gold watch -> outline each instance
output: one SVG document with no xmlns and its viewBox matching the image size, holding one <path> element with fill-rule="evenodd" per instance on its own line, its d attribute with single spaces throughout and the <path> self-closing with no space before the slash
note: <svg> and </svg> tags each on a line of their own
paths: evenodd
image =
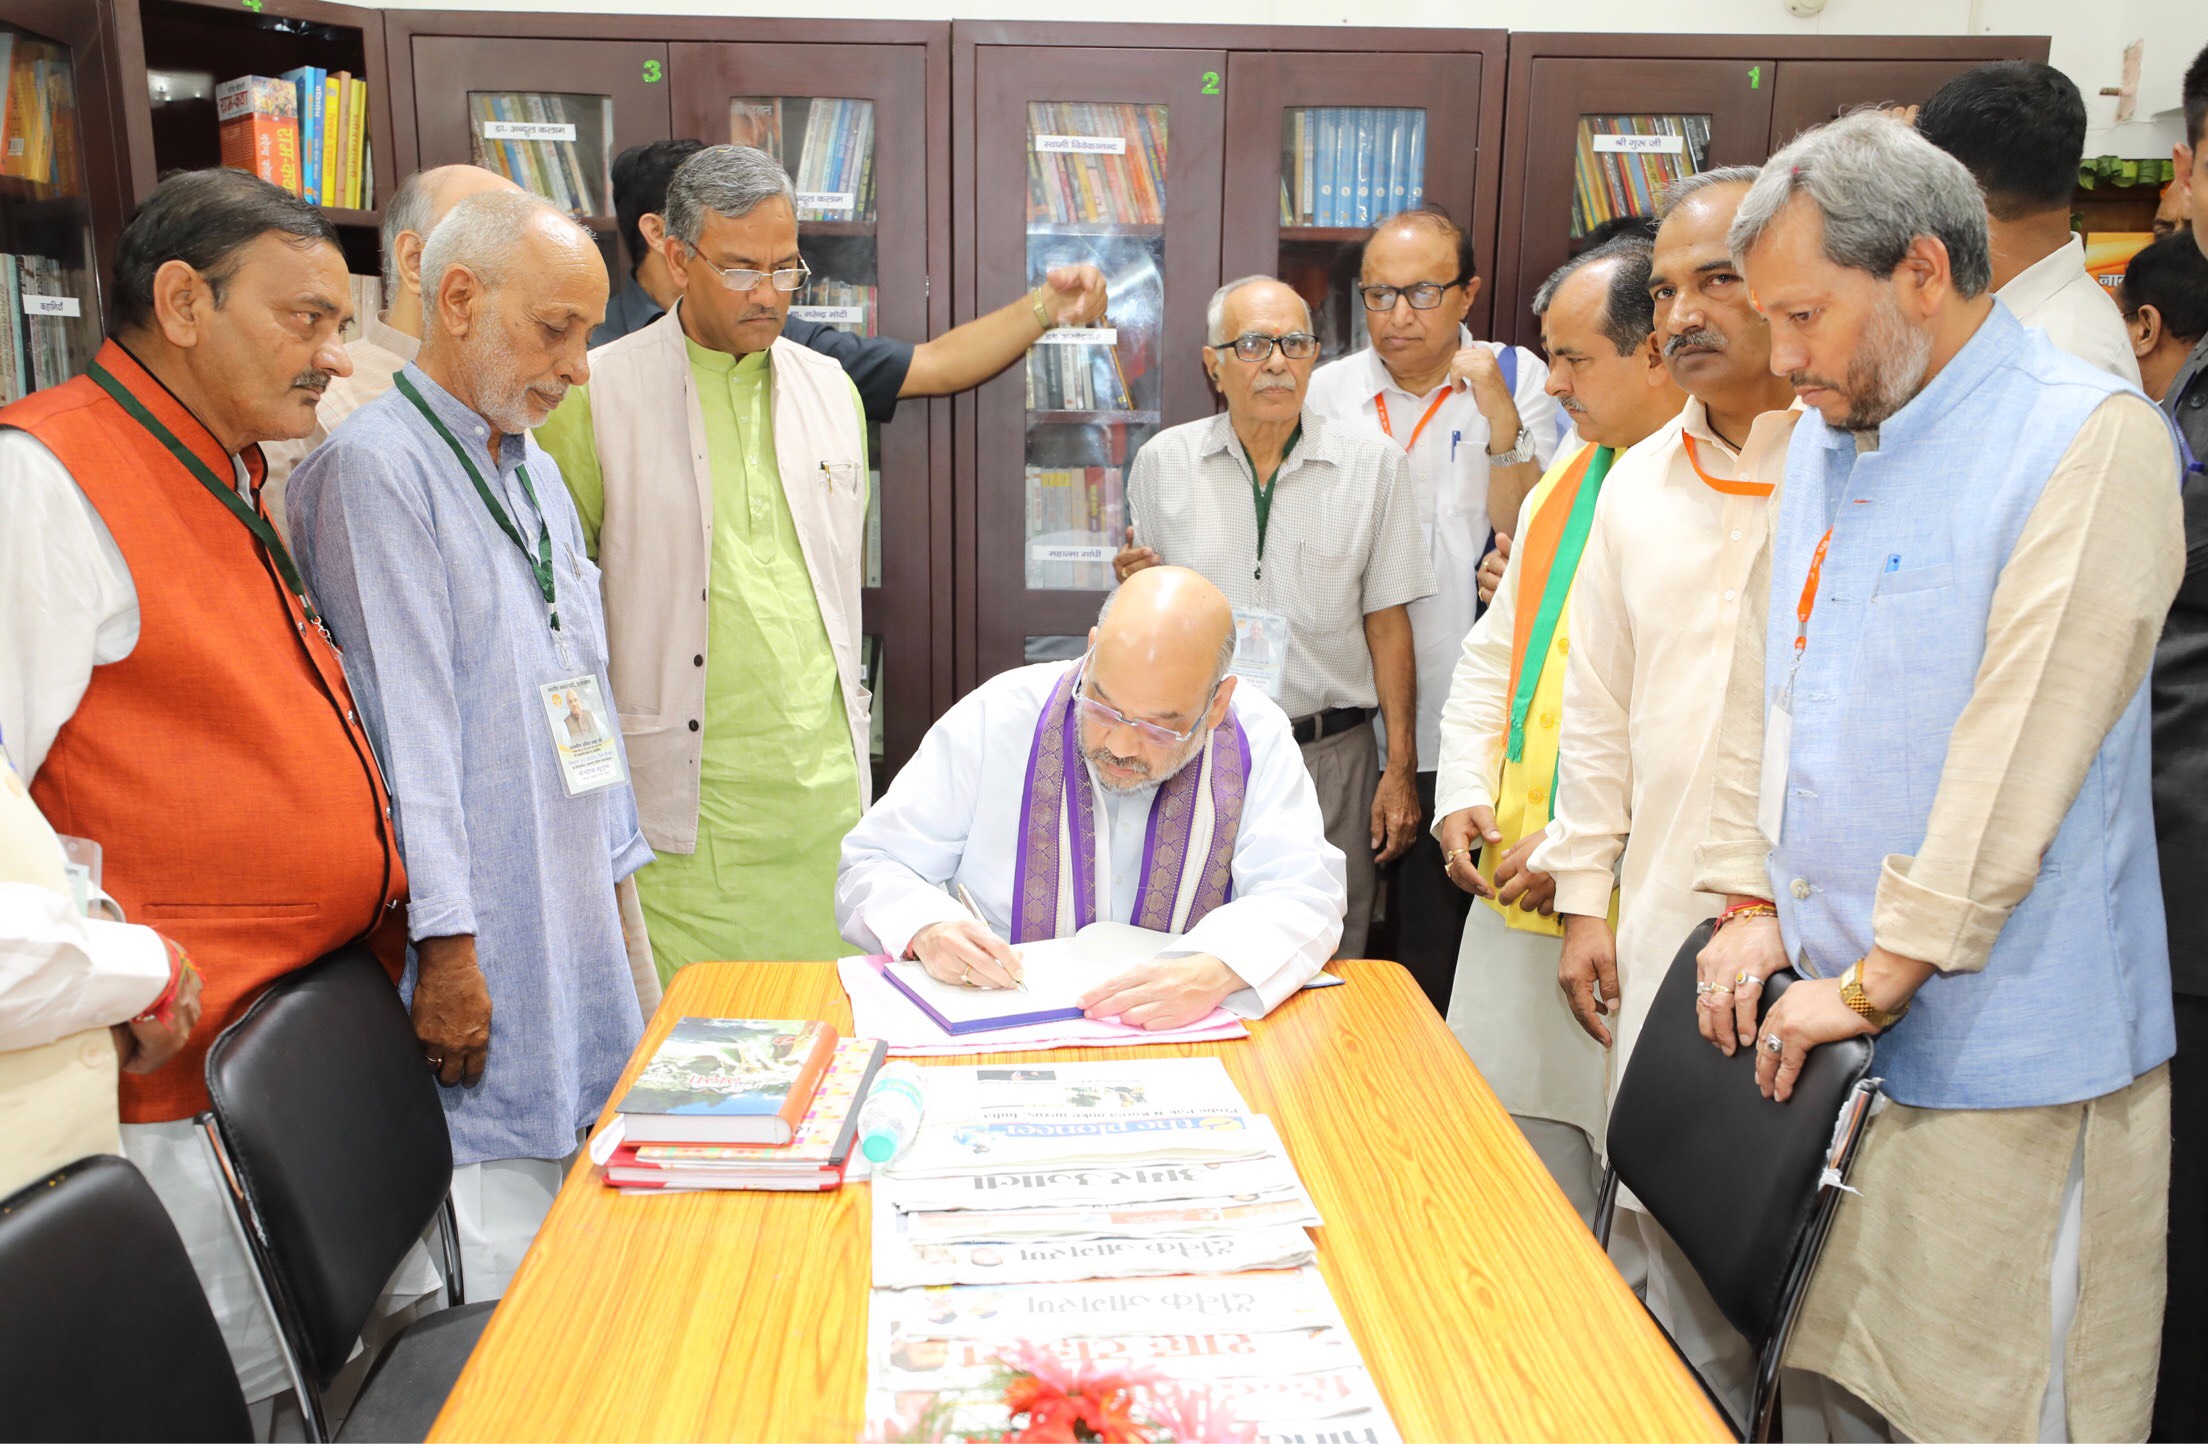
<svg viewBox="0 0 2208 1444">
<path fill-rule="evenodd" d="M 1871 1002 L 1861 986 L 1861 977 L 1864 960 L 1859 958 L 1840 977 L 1840 997 L 1845 1005 L 1871 1023 L 1874 1028 L 1882 1032 L 1903 1018 L 1909 1009 L 1907 1002 L 1898 1010 L 1891 1012 L 1880 1010 Z"/>
<path fill-rule="evenodd" d="M 1044 300 L 1042 287 L 1038 286 L 1029 296 L 1035 317 L 1043 330 L 1047 332 L 1053 328 L 1053 322 Z"/>
</svg>

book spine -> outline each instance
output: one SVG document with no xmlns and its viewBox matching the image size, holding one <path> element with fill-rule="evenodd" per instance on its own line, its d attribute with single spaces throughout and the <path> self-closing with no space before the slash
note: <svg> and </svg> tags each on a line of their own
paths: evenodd
<svg viewBox="0 0 2208 1444">
<path fill-rule="evenodd" d="M 796 1078 L 791 1083 L 780 1116 L 792 1137 L 805 1114 L 811 1106 L 822 1079 L 835 1055 L 839 1036 L 835 1027 L 822 1023 L 817 1026 L 812 1047 Z"/>
<path fill-rule="evenodd" d="M 1317 199 L 1314 224 L 1323 227 L 1334 225 L 1334 182 L 1335 168 L 1334 145 L 1337 126 L 1337 110 L 1331 106 L 1316 111 L 1315 144 L 1317 178 Z"/>
<path fill-rule="evenodd" d="M 1424 181 L 1426 126 L 1426 114 L 1422 109 L 1411 112 L 1409 141 L 1406 160 L 1407 184 L 1406 208 L 1415 208 L 1423 203 L 1425 190 Z"/>
<path fill-rule="evenodd" d="M 369 89 L 365 78 L 355 77 L 352 82 L 354 101 L 350 118 L 351 154 L 349 205 L 355 209 L 362 209 L 366 194 L 366 151 L 368 127 Z"/>
</svg>

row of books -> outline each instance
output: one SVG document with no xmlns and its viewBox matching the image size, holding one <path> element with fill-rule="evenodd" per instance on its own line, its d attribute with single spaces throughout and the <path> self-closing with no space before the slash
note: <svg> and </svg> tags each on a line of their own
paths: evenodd
<svg viewBox="0 0 2208 1444">
<path fill-rule="evenodd" d="M 1117 1438 L 1390 1441 L 1400 1437 L 1319 1270 L 1310 1230 L 1323 1222 L 1270 1118 L 1252 1112 L 1217 1058 L 927 1067 L 920 1124 L 911 1146 L 873 1174 L 866 1438 L 1053 1438 L 1018 1375 L 1032 1374 L 1069 1394 L 1112 1391 L 1129 1425 Z"/>
<path fill-rule="evenodd" d="M 764 149 L 789 171 L 798 197 L 798 219 L 821 221 L 870 219 L 874 211 L 874 104 L 871 100 L 772 97 L 733 100 L 730 107 L 731 143 Z M 785 106 L 793 119 L 802 115 L 803 133 L 794 166 L 784 150 Z"/>
<path fill-rule="evenodd" d="M 816 274 L 807 285 L 804 304 L 791 306 L 790 315 L 793 319 L 816 321 L 863 336 L 875 336 L 878 299 L 878 286 L 825 278 Z"/>
<path fill-rule="evenodd" d="M 65 314 L 27 315 L 25 296 L 66 297 L 70 293 L 60 261 L 45 256 L 0 254 L 0 334 L 0 404 L 11 403 L 32 392 L 64 381 L 82 369 L 71 347 L 72 320 Z"/>
<path fill-rule="evenodd" d="M 609 213 L 606 184 L 585 167 L 576 119 L 562 96 L 535 93 L 470 92 L 473 163 L 509 179 L 578 218 Z"/>
<path fill-rule="evenodd" d="M 1287 115 L 1280 218 L 1283 225 L 1324 226 L 1370 226 L 1389 215 L 1422 203 L 1426 138 L 1426 113 L 1422 108 L 1312 107 L 1290 111 Z"/>
<path fill-rule="evenodd" d="M 245 76 L 223 81 L 215 90 L 222 165 L 252 172 L 316 204 L 335 208 L 366 209 L 375 204 L 368 126 L 369 93 L 366 81 L 343 71 L 333 73 L 316 67 L 299 67 L 278 77 Z"/>
<path fill-rule="evenodd" d="M 1118 103 L 1030 102 L 1029 222 L 1048 224 L 1105 223 L 1119 225 L 1163 224 L 1166 173 L 1167 109 L 1164 105 Z"/>
<path fill-rule="evenodd" d="M 1027 557 L 1025 566 L 1027 587 L 1038 590 L 1109 590 L 1113 584 L 1111 561 L 1127 526 L 1123 474 L 1119 467 L 1050 468 L 1030 466 L 1025 471 Z"/>
<path fill-rule="evenodd" d="M 605 1183 L 622 1189 L 819 1191 L 840 1186 L 855 1143 L 858 1113 L 885 1051 L 879 1040 L 843 1039 L 826 1023 L 686 1017 L 679 1020 L 616 1107 L 621 1136 L 606 1161 Z"/>
<path fill-rule="evenodd" d="M 80 190 L 77 126 L 73 73 L 67 53 L 58 47 L 9 30 L 0 32 L 0 83 L 5 83 L 5 99 L 0 101 L 0 175 L 27 180 L 58 195 L 75 195 Z"/>
<path fill-rule="evenodd" d="M 1706 169 L 1711 135 L 1711 118 L 1703 114 L 1583 116 L 1578 129 L 1572 235 L 1576 238 L 1613 219 L 1628 216 L 1653 216 L 1665 188 L 1674 181 Z"/>
<path fill-rule="evenodd" d="M 1130 410 L 1136 407 L 1115 344 L 1053 344 L 1031 347 L 1026 361 L 1026 405 L 1029 410 L 1055 411 Z"/>
</svg>

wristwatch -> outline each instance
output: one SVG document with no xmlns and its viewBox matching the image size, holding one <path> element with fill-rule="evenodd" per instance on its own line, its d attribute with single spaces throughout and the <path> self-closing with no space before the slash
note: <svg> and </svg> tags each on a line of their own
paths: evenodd
<svg viewBox="0 0 2208 1444">
<path fill-rule="evenodd" d="M 1874 1028 L 1882 1032 L 1903 1018 L 1909 1010 L 1909 1004 L 1905 1003 L 1897 1011 L 1887 1012 L 1879 1009 L 1871 1002 L 1861 986 L 1863 959 L 1859 959 L 1842 974 L 1840 981 L 1840 997 L 1850 1009 L 1870 1022 Z"/>
<path fill-rule="evenodd" d="M 1518 465 L 1536 460 L 1531 429 L 1522 423 L 1517 433 L 1511 450 L 1500 454 L 1489 453 L 1490 466 L 1495 467 Z"/>
</svg>

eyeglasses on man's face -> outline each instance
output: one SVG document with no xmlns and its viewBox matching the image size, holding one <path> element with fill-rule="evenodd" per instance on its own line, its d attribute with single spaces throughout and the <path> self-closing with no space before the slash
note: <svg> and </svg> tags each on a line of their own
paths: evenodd
<svg viewBox="0 0 2208 1444">
<path fill-rule="evenodd" d="M 691 251 L 696 260 L 714 273 L 729 290 L 740 294 L 755 290 L 763 281 L 770 281 L 777 292 L 795 293 L 809 281 L 810 269 L 801 262 L 798 267 L 765 272 L 752 269 L 724 269 L 703 256 L 693 245 Z"/>
<path fill-rule="evenodd" d="M 1267 360 L 1276 346 L 1284 357 L 1291 360 L 1311 359 L 1317 355 L 1320 347 L 1319 338 L 1311 333 L 1299 331 L 1273 336 L 1255 332 L 1245 332 L 1229 342 L 1220 344 L 1212 349 L 1231 349 L 1241 360 L 1252 363 L 1261 363 Z"/>
<path fill-rule="evenodd" d="M 1365 285 L 1358 288 L 1365 309 L 1372 312 L 1387 312 L 1394 308 L 1399 297 L 1408 300 L 1413 309 L 1429 310 L 1438 306 L 1448 289 L 1464 284 L 1459 280 L 1447 283 L 1421 282 L 1405 287 L 1381 285 Z"/>
<path fill-rule="evenodd" d="M 1091 683 L 1086 675 L 1087 659 L 1083 661 L 1083 675 L 1074 695 L 1083 717 L 1107 731 L 1131 726 L 1146 743 L 1158 748 L 1178 747 L 1202 729 L 1203 720 L 1217 694 L 1219 683 L 1215 682 L 1199 710 L 1199 721 L 1187 730 L 1175 731 L 1155 723 L 1131 718 L 1097 699 L 1089 691 Z"/>
</svg>

